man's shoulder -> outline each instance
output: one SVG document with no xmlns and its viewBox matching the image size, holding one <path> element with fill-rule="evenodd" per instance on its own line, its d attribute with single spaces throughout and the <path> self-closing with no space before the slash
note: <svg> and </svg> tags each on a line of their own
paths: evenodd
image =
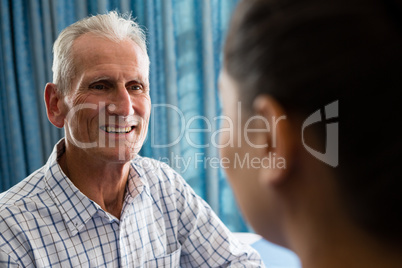
<svg viewBox="0 0 402 268">
<path fill-rule="evenodd" d="M 30 200 L 45 190 L 44 181 L 43 179 L 44 177 L 43 167 L 34 172 L 24 179 L 6 191 L 1 193 L 0 194 L 0 212 L 8 208 L 12 207 L 19 206 L 28 200 Z"/>
</svg>

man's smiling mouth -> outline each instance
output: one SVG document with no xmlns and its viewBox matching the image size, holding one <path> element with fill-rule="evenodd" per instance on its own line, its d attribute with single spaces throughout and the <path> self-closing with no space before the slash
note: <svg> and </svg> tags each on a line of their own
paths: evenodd
<svg viewBox="0 0 402 268">
<path fill-rule="evenodd" d="M 119 127 L 101 126 L 100 128 L 104 131 L 108 133 L 128 133 L 132 131 L 135 127 L 136 126 L 123 127 Z"/>
</svg>

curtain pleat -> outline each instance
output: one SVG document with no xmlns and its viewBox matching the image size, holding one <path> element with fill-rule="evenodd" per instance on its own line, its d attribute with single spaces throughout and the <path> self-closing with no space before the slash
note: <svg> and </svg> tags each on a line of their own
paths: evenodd
<svg viewBox="0 0 402 268">
<path fill-rule="evenodd" d="M 212 167 L 208 161 L 219 158 L 218 149 L 214 144 L 218 143 L 219 116 L 221 109 L 217 88 L 217 82 L 221 64 L 222 45 L 231 13 L 238 0 L 60 0 L 1 0 L 0 61 L 1 96 L 0 119 L 1 130 L 0 135 L 0 191 L 6 190 L 44 164 L 54 145 L 63 135 L 63 131 L 56 128 L 48 122 L 43 97 L 44 88 L 47 82 L 52 82 L 52 45 L 59 32 L 70 24 L 84 17 L 114 10 L 124 13 L 131 13 L 138 23 L 143 26 L 147 36 L 148 51 L 151 63 L 150 70 L 150 92 L 152 103 L 152 110 L 147 139 L 141 151 L 141 155 L 154 158 L 167 163 L 179 172 L 201 197 L 206 200 L 233 232 L 248 230 L 238 211 L 232 192 L 221 169 Z"/>
<path fill-rule="evenodd" d="M 15 51 L 14 60 L 17 64 L 15 65 L 17 94 L 19 104 L 18 106 L 21 119 L 20 123 L 24 149 L 25 162 L 29 171 L 41 164 L 41 156 L 38 158 L 38 152 L 41 152 L 42 144 L 38 131 L 40 128 L 38 113 L 39 113 L 35 88 L 35 81 L 33 76 L 32 59 L 33 54 L 30 50 L 31 45 L 29 36 L 28 21 L 21 19 L 22 18 L 28 18 L 28 13 L 27 6 L 22 4 L 23 3 L 19 0 L 12 1 L 12 29 L 15 43 L 14 46 Z"/>
<path fill-rule="evenodd" d="M 42 15 L 40 3 L 37 1 L 29 1 L 29 9 L 28 9 L 30 21 L 29 26 L 29 31 L 31 42 L 31 48 L 33 60 L 35 66 L 32 71 L 33 77 L 35 82 L 34 84 L 36 104 L 38 108 L 38 112 L 37 116 L 39 120 L 39 137 L 42 149 L 42 153 L 39 159 L 41 162 L 51 152 L 52 148 L 51 144 L 47 141 L 51 141 L 51 129 L 53 128 L 47 120 L 43 120 L 46 116 L 46 109 L 44 103 L 43 88 L 47 81 L 51 81 L 52 78 L 46 70 L 49 62 L 46 62 L 46 55 L 44 41 L 45 43 L 44 31 L 41 20 Z"/>
<path fill-rule="evenodd" d="M 218 158 L 219 156 L 217 148 L 214 144 L 218 144 L 213 135 L 219 128 L 219 122 L 217 122 L 216 117 L 218 115 L 217 98 L 217 74 L 219 71 L 219 67 L 215 69 L 214 62 L 214 58 L 220 54 L 220 49 L 217 54 L 214 54 L 212 15 L 211 12 L 211 1 L 202 1 L 202 39 L 202 52 L 203 56 L 202 60 L 203 64 L 203 80 L 204 84 L 203 93 L 204 107 L 203 107 L 206 120 L 210 123 L 211 132 L 205 132 L 205 144 L 210 145 L 205 148 L 205 154 L 214 158 Z M 212 208 L 216 211 L 220 211 L 219 192 L 219 169 L 214 168 L 210 168 L 206 170 L 206 181 L 205 179 L 207 198 L 213 207 Z"/>
<path fill-rule="evenodd" d="M 9 2 L 6 0 L 1 0 L 1 18 L 2 52 L 3 67 L 2 84 L 2 105 L 1 109 L 4 116 L 2 131 L 0 137 L 3 141 L 2 144 L 6 144 L 6 148 L 3 149 L 7 157 L 6 159 L 2 159 L 2 161 L 6 161 L 7 167 L 4 171 L 3 177 L 8 173 L 9 177 L 2 178 L 3 185 L 9 187 L 26 175 L 26 167 L 24 144 L 21 125 L 21 121 L 19 109 L 19 101 L 17 92 L 16 77 L 14 61 L 14 55 L 12 25 Z"/>
</svg>

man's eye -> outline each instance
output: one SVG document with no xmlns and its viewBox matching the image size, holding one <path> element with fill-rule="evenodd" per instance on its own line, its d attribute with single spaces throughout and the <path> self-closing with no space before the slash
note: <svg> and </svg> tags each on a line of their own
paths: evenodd
<svg viewBox="0 0 402 268">
<path fill-rule="evenodd" d="M 128 87 L 130 90 L 134 91 L 138 91 L 139 92 L 143 90 L 143 87 L 140 85 L 132 85 Z"/>
<path fill-rule="evenodd" d="M 90 87 L 91 89 L 100 90 L 104 90 L 108 88 L 103 84 L 93 84 L 95 85 L 91 85 Z"/>
</svg>

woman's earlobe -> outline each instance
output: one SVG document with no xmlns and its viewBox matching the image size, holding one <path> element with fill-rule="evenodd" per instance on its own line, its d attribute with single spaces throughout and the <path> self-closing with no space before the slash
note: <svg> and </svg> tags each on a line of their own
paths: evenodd
<svg viewBox="0 0 402 268">
<path fill-rule="evenodd" d="M 269 123 L 270 127 L 270 131 L 266 133 L 266 140 L 269 145 L 264 152 L 264 158 L 268 164 L 264 167 L 260 169 L 260 181 L 264 186 L 281 184 L 286 178 L 293 164 L 295 153 L 295 139 L 296 137 L 292 129 L 292 125 L 284 109 L 278 101 L 269 95 L 260 95 L 255 100 L 253 104 L 253 109 L 256 114 L 265 118 Z"/>
<path fill-rule="evenodd" d="M 63 102 L 62 94 L 59 92 L 56 85 L 52 83 L 47 83 L 45 87 L 44 97 L 46 106 L 47 115 L 50 122 L 55 126 L 59 128 L 61 128 L 64 126 L 64 122 L 65 116 L 62 108 Z"/>
</svg>

